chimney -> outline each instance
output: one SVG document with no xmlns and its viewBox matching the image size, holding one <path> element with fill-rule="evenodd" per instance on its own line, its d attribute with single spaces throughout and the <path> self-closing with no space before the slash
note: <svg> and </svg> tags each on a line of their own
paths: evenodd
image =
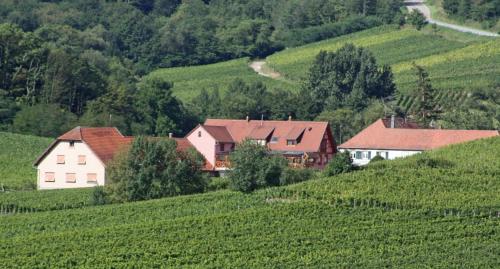
<svg viewBox="0 0 500 269">
<path fill-rule="evenodd" d="M 391 129 L 395 128 L 395 115 L 392 115 L 391 118 L 390 128 L 393 128 Z"/>
<path fill-rule="evenodd" d="M 249 122 L 249 119 L 250 121 L 248 114 L 246 117 L 246 121 Z"/>
<path fill-rule="evenodd" d="M 264 116 L 265 115 L 261 114 L 261 121 L 260 125 L 263 126 Z"/>
<path fill-rule="evenodd" d="M 292 117 L 293 116 L 289 115 L 288 121 L 292 121 Z"/>
<path fill-rule="evenodd" d="M 173 133 L 169 133 L 168 136 L 169 138 L 173 138 Z"/>
</svg>

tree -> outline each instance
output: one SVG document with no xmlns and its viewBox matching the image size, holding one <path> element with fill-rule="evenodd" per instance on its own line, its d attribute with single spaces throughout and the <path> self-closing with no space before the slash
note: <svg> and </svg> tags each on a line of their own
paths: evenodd
<svg viewBox="0 0 500 269">
<path fill-rule="evenodd" d="M 138 91 L 135 97 L 135 110 L 137 113 L 137 123 L 135 132 L 140 133 L 158 136 L 165 136 L 171 133 L 183 133 L 182 123 L 185 111 L 182 105 L 171 93 L 172 83 L 163 80 L 159 78 L 150 78 L 138 84 Z"/>
<path fill-rule="evenodd" d="M 413 66 L 416 73 L 417 79 L 417 83 L 416 88 L 414 92 L 416 96 L 416 104 L 415 102 L 416 111 L 415 112 L 417 121 L 423 126 L 429 126 L 431 122 L 437 120 L 439 111 L 438 112 L 437 103 L 434 98 L 435 93 L 430 80 L 428 73 L 420 66 L 413 63 Z"/>
<path fill-rule="evenodd" d="M 113 201 L 132 201 L 152 199 L 171 196 L 201 192 L 205 189 L 206 183 L 206 179 L 201 170 L 201 166 L 200 157 L 192 152 L 181 152 L 177 151 L 176 142 L 170 139 L 152 139 L 139 136 L 134 141 L 129 149 L 116 155 L 107 170 L 108 190 L 110 197 Z"/>
<path fill-rule="evenodd" d="M 347 107 L 356 111 L 360 111 L 366 107 L 370 102 L 370 98 L 385 98 L 392 95 L 395 90 L 395 86 L 391 69 L 387 66 L 379 67 L 373 54 L 364 48 L 358 48 L 351 44 L 347 44 L 335 52 L 320 52 L 317 56 L 309 71 L 309 76 L 302 90 L 303 95 L 310 95 L 313 103 L 311 111 L 313 117 L 317 115 L 322 111 L 326 109 L 332 111 L 342 107 Z"/>
<path fill-rule="evenodd" d="M 275 186 L 280 184 L 280 177 L 283 170 L 287 166 L 287 161 L 281 157 L 271 155 L 267 148 L 250 140 L 246 140 L 239 144 L 235 151 L 231 153 L 230 158 L 232 169 L 229 175 L 231 179 L 231 189 L 243 192 L 250 192 L 258 188 L 268 186 Z"/>
<path fill-rule="evenodd" d="M 331 159 L 324 171 L 325 176 L 334 176 L 340 174 L 349 172 L 353 170 L 352 160 L 350 152 L 346 151 L 342 152 L 340 152 L 334 155 L 334 156 L 332 160 Z"/>
<path fill-rule="evenodd" d="M 412 10 L 410 13 L 407 21 L 412 25 L 418 30 L 421 30 L 427 23 L 427 21 L 424 15 L 418 10 Z"/>
<path fill-rule="evenodd" d="M 13 121 L 13 131 L 20 133 L 46 137 L 56 137 L 65 132 L 73 128 L 77 119 L 75 115 L 61 108 L 56 104 L 40 104 L 32 106 L 24 106 L 16 115 Z"/>
</svg>

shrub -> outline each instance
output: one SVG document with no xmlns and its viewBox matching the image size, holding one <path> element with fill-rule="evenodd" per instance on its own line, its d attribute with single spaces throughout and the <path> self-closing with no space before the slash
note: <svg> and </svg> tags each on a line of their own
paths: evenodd
<svg viewBox="0 0 500 269">
<path fill-rule="evenodd" d="M 369 163 L 373 163 L 385 160 L 382 156 L 378 155 L 377 155 L 369 161 L 371 162 Z"/>
<path fill-rule="evenodd" d="M 422 155 L 421 157 L 416 160 L 416 167 L 419 168 L 427 168 L 425 167 L 432 168 L 449 168 L 453 166 L 453 163 L 445 159 L 442 159 L 432 158 L 427 155 Z"/>
<path fill-rule="evenodd" d="M 102 186 L 95 186 L 91 195 L 91 199 L 90 203 L 93 205 L 103 205 L 108 203 L 109 202 L 108 199 L 107 194 L 104 187 Z"/>
<path fill-rule="evenodd" d="M 427 23 L 425 16 L 419 11 L 417 10 L 413 10 L 409 15 L 408 20 L 406 20 L 418 30 L 421 30 Z"/>
<path fill-rule="evenodd" d="M 132 144 L 129 150 L 117 155 L 106 171 L 108 172 L 107 178 L 110 183 L 108 188 L 111 194 L 112 199 L 118 201 L 131 201 L 151 199 L 200 192 L 204 191 L 206 184 L 206 178 L 201 171 L 201 164 L 199 156 L 195 155 L 191 152 L 178 152 L 175 141 L 170 139 L 150 139 L 142 137 L 137 137 Z"/>
<path fill-rule="evenodd" d="M 219 190 L 228 189 L 230 185 L 231 181 L 232 180 L 228 177 L 212 177 L 209 182 L 207 188 L 207 190 L 211 191 L 215 191 Z"/>
<path fill-rule="evenodd" d="M 350 153 L 351 152 L 346 151 L 345 152 L 341 152 L 337 153 L 334 157 L 328 164 L 324 171 L 325 176 L 332 176 L 340 174 L 349 172 L 353 170 L 352 159 Z"/>
<path fill-rule="evenodd" d="M 312 178 L 315 172 L 311 169 L 306 169 L 308 168 L 301 169 L 285 168 L 282 173 L 280 179 L 280 185 L 287 185 L 302 182 L 302 181 L 306 181 Z"/>
<path fill-rule="evenodd" d="M 229 175 L 231 179 L 231 189 L 243 192 L 250 192 L 258 188 L 268 186 L 275 186 L 280 184 L 280 177 L 283 170 L 287 165 L 287 161 L 283 158 L 278 156 L 272 156 L 266 147 L 265 147 L 248 140 L 242 142 L 230 156 L 231 162 L 233 169 Z"/>
</svg>

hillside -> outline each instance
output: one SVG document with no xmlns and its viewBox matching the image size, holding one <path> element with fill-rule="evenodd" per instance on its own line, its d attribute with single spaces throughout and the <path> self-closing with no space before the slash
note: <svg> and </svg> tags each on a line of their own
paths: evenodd
<svg viewBox="0 0 500 269">
<path fill-rule="evenodd" d="M 282 75 L 277 81 L 272 79 L 258 75 L 248 67 L 248 59 L 246 58 L 211 65 L 177 68 L 158 69 L 147 76 L 154 77 L 159 77 L 165 80 L 174 82 L 174 94 L 183 100 L 188 101 L 195 96 L 204 88 L 208 90 L 218 87 L 223 93 L 227 86 L 234 78 L 239 77 L 249 82 L 261 81 L 271 88 L 279 87 L 285 89 L 296 90 L 300 88 L 301 81 L 306 77 L 310 66 L 316 55 L 322 50 L 335 51 L 345 44 L 350 43 L 368 48 L 381 64 L 389 64 L 393 69 L 398 90 L 398 104 L 406 108 L 411 108 L 413 101 L 410 96 L 416 81 L 411 65 L 414 62 L 424 67 L 429 73 L 434 87 L 439 90 L 437 99 L 442 103 L 449 103 L 458 102 L 466 98 L 468 93 L 478 89 L 495 88 L 499 86 L 500 68 L 498 64 L 500 60 L 500 39 L 485 38 L 441 28 L 435 34 L 430 28 L 419 31 L 409 28 L 400 29 L 394 26 L 382 26 L 367 30 L 294 48 L 290 48 L 267 57 L 267 65 Z"/>
<path fill-rule="evenodd" d="M 186 267 L 436 267 L 492 267 L 498 264 L 498 243 L 499 229 L 500 151 L 500 139 L 496 138 L 450 147 L 400 160 L 381 162 L 362 171 L 336 177 L 320 179 L 286 187 L 266 189 L 248 195 L 226 191 L 133 203 L 1 216 L 0 237 L 0 257 L 6 267 L 151 267 L 159 266 Z"/>
<path fill-rule="evenodd" d="M 159 69 L 149 74 L 145 79 L 157 77 L 174 83 L 173 91 L 174 95 L 184 101 L 187 101 L 198 94 L 203 89 L 209 90 L 218 89 L 223 93 L 226 89 L 227 85 L 235 79 L 240 78 L 248 83 L 260 81 L 270 88 L 274 88 L 278 87 L 285 89 L 295 90 L 298 86 L 296 83 L 285 80 L 276 80 L 269 78 L 263 77 L 254 72 L 249 66 L 249 58 L 240 58 L 242 59 L 233 60 L 225 62 L 207 65 L 184 67 Z"/>
<path fill-rule="evenodd" d="M 0 187 L 2 186 L 6 189 L 36 189 L 36 170 L 33 166 L 33 163 L 37 156 L 45 150 L 52 141 L 52 139 L 33 136 L 24 135 L 0 132 Z"/>
<path fill-rule="evenodd" d="M 406 98 L 411 92 L 416 80 L 410 65 L 414 62 L 424 67 L 429 73 L 434 87 L 440 91 L 440 95 L 444 95 L 444 102 L 457 101 L 469 92 L 479 89 L 499 87 L 500 67 L 497 63 L 500 61 L 500 39 L 478 37 L 439 28 L 438 33 L 434 34 L 431 30 L 419 31 L 410 28 L 400 29 L 390 26 L 384 26 L 368 30 L 283 51 L 268 57 L 267 62 L 274 69 L 289 79 L 299 81 L 307 76 L 308 69 L 314 58 L 321 50 L 334 51 L 347 43 L 351 43 L 368 48 L 381 64 L 389 64 L 393 69 L 396 84 L 400 93 L 399 100 L 405 108 L 411 107 L 411 101 Z"/>
</svg>

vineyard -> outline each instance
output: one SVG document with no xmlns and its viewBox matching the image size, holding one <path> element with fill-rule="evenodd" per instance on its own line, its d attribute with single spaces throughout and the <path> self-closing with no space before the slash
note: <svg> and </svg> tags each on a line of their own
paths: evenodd
<svg viewBox="0 0 500 269">
<path fill-rule="evenodd" d="M 438 95 L 442 105 L 446 105 L 468 95 L 466 91 L 473 91 L 477 89 L 494 88 L 500 86 L 500 65 L 500 41 L 482 38 L 471 39 L 465 34 L 450 34 L 445 31 L 439 36 L 431 32 L 421 32 L 411 29 L 400 29 L 389 26 L 384 26 L 349 35 L 283 51 L 269 57 L 268 62 L 270 66 L 291 80 L 300 81 L 307 76 L 308 69 L 318 52 L 322 50 L 335 51 L 346 43 L 350 43 L 368 48 L 375 56 L 380 63 L 391 65 L 395 74 L 395 79 L 398 89 L 398 103 L 408 110 L 414 102 L 411 95 L 416 79 L 412 66 L 413 62 L 423 66 L 429 73 L 434 87 L 439 90 Z M 474 69 L 469 68 L 474 65 Z"/>
<path fill-rule="evenodd" d="M 5 189 L 13 189 L 18 190 L 23 189 L 27 190 L 36 189 L 36 170 L 33 166 L 33 163 L 37 156 L 45 150 L 52 141 L 52 139 L 39 137 L 7 133 L 0 132 L 0 190 Z"/>
<path fill-rule="evenodd" d="M 400 160 L 382 162 L 372 165 L 361 171 L 337 177 L 320 179 L 286 187 L 265 189 L 249 195 L 225 191 L 132 203 L 38 212 L 11 213 L 0 215 L 0 257 L 5 267 L 39 268 L 44 267 L 85 267 L 89 268 L 130 267 L 317 267 L 476 267 L 495 267 L 499 262 L 498 252 L 500 229 L 500 150 L 500 138 L 495 138 L 450 147 Z M 14 194 L 9 198 L 12 203 L 26 198 Z"/>
<path fill-rule="evenodd" d="M 296 89 L 297 85 L 294 83 L 281 80 L 276 80 L 263 77 L 255 73 L 249 66 L 249 58 L 240 59 L 208 65 L 172 68 L 159 69 L 149 74 L 146 78 L 158 77 L 164 80 L 174 83 L 173 91 L 174 95 L 186 102 L 198 94 L 203 89 L 209 90 L 219 89 L 221 93 L 224 93 L 228 86 L 234 79 L 239 78 L 248 83 L 260 81 L 267 85 L 270 88 Z"/>
</svg>

